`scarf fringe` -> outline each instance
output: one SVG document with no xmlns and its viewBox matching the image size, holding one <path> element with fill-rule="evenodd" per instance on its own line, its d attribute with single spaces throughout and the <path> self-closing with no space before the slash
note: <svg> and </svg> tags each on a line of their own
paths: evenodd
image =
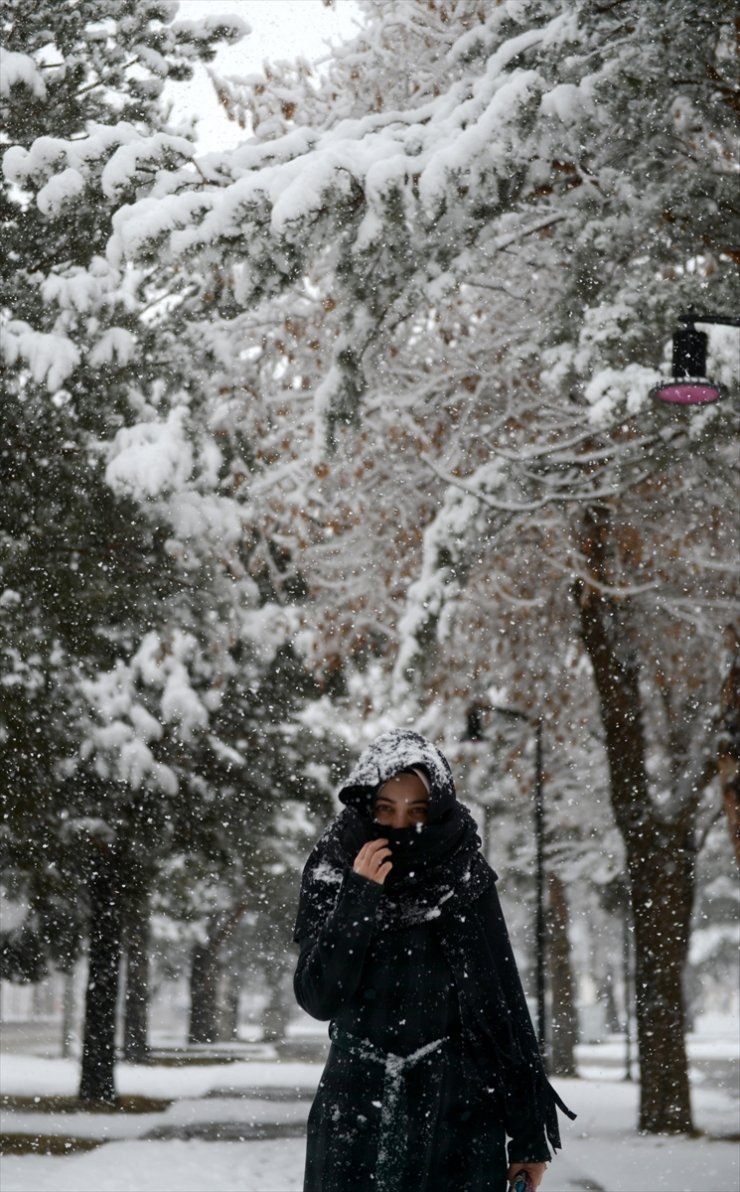
<svg viewBox="0 0 740 1192">
<path fill-rule="evenodd" d="M 562 1148 L 557 1109 L 564 1113 L 570 1120 L 574 1120 L 578 1116 L 566 1106 L 547 1078 L 543 1068 L 533 1073 L 533 1081 L 532 1098 L 544 1127 L 548 1141 L 553 1150 L 558 1150 Z"/>
</svg>

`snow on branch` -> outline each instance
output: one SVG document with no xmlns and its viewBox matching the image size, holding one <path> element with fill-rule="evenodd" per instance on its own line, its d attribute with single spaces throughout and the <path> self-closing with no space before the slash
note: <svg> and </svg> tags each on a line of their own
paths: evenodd
<svg viewBox="0 0 740 1192">
<path fill-rule="evenodd" d="M 106 470 L 106 481 L 114 490 L 131 494 L 143 501 L 181 487 L 190 479 L 193 467 L 193 449 L 187 433 L 187 407 L 178 406 L 171 410 L 165 421 L 141 422 L 131 427 L 120 428 L 110 446 L 110 458 Z"/>
<path fill-rule="evenodd" d="M 162 169 L 194 156 L 194 145 L 187 138 L 167 133 L 143 134 L 132 124 L 121 120 L 115 126 L 89 122 L 84 137 L 69 140 L 50 136 L 37 137 L 28 149 L 18 145 L 8 147 L 3 156 L 3 172 L 6 178 L 22 187 L 37 188 L 36 203 L 44 214 L 54 215 L 65 202 L 78 196 L 85 186 L 100 174 L 99 184 L 105 196 L 111 200 L 131 185 L 142 170 Z"/>
<path fill-rule="evenodd" d="M 605 486 L 591 486 L 586 482 L 575 492 L 571 487 L 562 491 L 546 493 L 537 499 L 526 502 L 515 502 L 496 498 L 480 487 L 476 487 L 452 475 L 441 467 L 426 454 L 421 454 L 420 459 L 435 475 L 449 485 L 459 489 L 473 497 L 486 507 L 502 513 L 521 514 L 531 513 L 552 504 L 569 503 L 580 503 L 614 498 L 629 485 L 620 485 L 616 479 Z M 645 470 L 630 481 L 629 487 L 640 483 L 650 477 L 651 471 Z M 482 468 L 479 474 L 479 482 L 485 485 L 487 468 Z"/>
<path fill-rule="evenodd" d="M 38 99 L 46 99 L 46 87 L 42 76 L 33 58 L 25 54 L 6 50 L 0 46 L 0 95 L 9 96 L 13 87 L 18 86 L 23 86 L 31 90 Z"/>
<path fill-rule="evenodd" d="M 8 365 L 22 361 L 28 368 L 36 383 L 45 383 L 49 392 L 53 393 L 60 389 L 78 366 L 81 356 L 79 348 L 66 337 L 61 334 L 38 332 L 21 320 L 10 320 L 0 331 L 0 349 Z"/>
<path fill-rule="evenodd" d="M 210 42 L 217 38 L 230 42 L 234 42 L 252 33 L 252 27 L 245 19 L 233 14 L 228 15 L 208 16 L 195 20 L 177 20 L 172 22 L 169 27 L 175 35 L 183 35 L 186 40 L 194 42 Z"/>
<path fill-rule="evenodd" d="M 380 216 L 394 193 L 410 194 L 423 217 L 430 217 L 451 177 L 469 174 L 477 160 L 506 172 L 517 153 L 515 129 L 521 110 L 540 94 L 544 85 L 537 71 L 508 66 L 547 37 L 549 25 L 508 38 L 485 64 L 485 70 L 470 84 L 458 80 L 420 108 L 374 112 L 356 119 L 346 119 L 318 133 L 300 127 L 266 142 L 252 141 L 230 153 L 202 157 L 202 176 L 230 180 L 212 183 L 200 204 L 189 205 L 185 195 L 163 195 L 157 200 L 169 210 L 157 215 L 151 202 L 137 203 L 117 214 L 110 250 L 115 259 L 142 251 L 149 239 L 157 239 L 167 227 L 172 231 L 169 247 L 174 256 L 220 242 L 233 246 L 235 241 L 268 229 L 273 238 L 303 238 L 306 224 L 334 210 L 339 219 L 343 197 L 361 200 L 358 222 L 375 210 Z M 353 241 L 360 249 L 368 243 L 369 225 L 365 222 Z M 533 226 L 519 236 L 539 230 Z M 559 16 L 549 24 L 559 26 Z"/>
</svg>

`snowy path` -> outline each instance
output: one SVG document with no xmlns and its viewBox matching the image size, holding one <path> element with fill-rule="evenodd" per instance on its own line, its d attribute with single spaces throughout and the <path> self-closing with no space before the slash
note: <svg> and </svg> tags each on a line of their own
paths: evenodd
<svg viewBox="0 0 740 1192">
<path fill-rule="evenodd" d="M 302 1187 L 305 1118 L 322 1065 L 313 1063 L 242 1062 L 231 1064 L 174 1069 L 119 1066 L 120 1091 L 175 1099 L 164 1112 L 133 1115 L 51 1114 L 22 1110 L 3 1113 L 3 1128 L 7 1133 L 56 1134 L 107 1141 L 97 1149 L 64 1157 L 38 1156 L 5 1156 L 1 1162 L 2 1192 L 208 1192 L 291 1192 Z M 638 1089 L 610 1075 L 597 1078 L 557 1081 L 565 1099 L 580 1114 L 576 1123 L 563 1122 L 564 1150 L 548 1172 L 544 1192 L 739 1192 L 740 1180 L 739 1148 L 735 1142 L 680 1138 L 640 1138 L 634 1134 Z M 4 1093 L 73 1094 L 77 1071 L 74 1062 L 8 1055 L 2 1064 Z M 693 1090 L 697 1126 L 713 1136 L 738 1133 L 738 1101 L 722 1090 L 700 1087 Z"/>
<path fill-rule="evenodd" d="M 291 1192 L 302 1187 L 304 1143 L 300 1138 L 257 1142 L 149 1141 L 112 1142 L 95 1151 L 66 1157 L 7 1157 L 2 1160 L 2 1192 L 218 1192 Z M 547 1176 L 542 1192 L 652 1192 L 656 1188 L 668 1192 L 736 1192 L 739 1185 L 737 1145 L 730 1143 L 705 1143 L 685 1140 L 658 1142 L 626 1136 L 611 1144 L 602 1139 L 568 1141 L 568 1154 L 557 1159 Z"/>
</svg>

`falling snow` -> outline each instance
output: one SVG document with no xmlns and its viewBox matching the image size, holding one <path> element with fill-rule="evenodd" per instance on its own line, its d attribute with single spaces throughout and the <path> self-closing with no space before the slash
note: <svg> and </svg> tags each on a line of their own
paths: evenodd
<svg viewBox="0 0 740 1192">
<path fill-rule="evenodd" d="M 547 1060 L 582 1117 L 565 1128 L 560 1187 L 643 1192 L 641 1171 L 666 1192 L 734 1187 L 738 1064 L 737 905 L 739 728 L 737 166 L 730 0 L 648 0 L 629 7 L 567 0 L 346 0 L 328 11 L 316 0 L 277 4 L 282 22 L 331 20 L 345 32 L 317 60 L 285 53 L 258 67 L 248 51 L 260 5 L 99 1 L 7 0 L 0 55 L 5 278 L 0 331 L 5 377 L 0 444 L 0 741 L 5 797 L 0 845 L 0 989 L 10 1135 L 107 1139 L 90 1153 L 11 1154 L 2 1161 L 8 1189 L 301 1187 L 306 1106 L 327 1046 L 294 1004 L 292 934 L 302 867 L 348 787 L 374 788 L 404 764 L 388 733 L 411 728 L 443 750 L 498 882 L 527 996 L 535 1009 L 538 971 L 546 983 Z M 651 391 L 674 372 L 677 328 L 707 335 L 692 358 L 727 396 L 704 406 L 666 406 Z M 228 1123 L 266 1123 L 273 1133 L 235 1142 L 178 1133 L 227 1088 Z M 190 116 L 203 78 L 231 134 L 202 136 Z M 89 1113 L 129 1095 L 173 1101 L 138 1115 Z M 442 755 L 429 745 L 414 760 L 444 782 Z M 75 1114 L 59 1113 L 49 1098 L 80 1093 Z M 424 930 L 438 931 L 444 908 L 432 906 Z M 344 876 L 328 866 L 313 876 L 339 886 Z"/>
</svg>

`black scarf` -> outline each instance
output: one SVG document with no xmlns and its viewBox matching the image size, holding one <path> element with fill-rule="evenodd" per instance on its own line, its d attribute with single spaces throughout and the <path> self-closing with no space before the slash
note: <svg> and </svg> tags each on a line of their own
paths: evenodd
<svg viewBox="0 0 740 1192">
<path fill-rule="evenodd" d="M 388 838 L 394 863 L 386 881 L 377 921 L 382 929 L 396 930 L 438 918 L 444 911 L 460 910 L 479 896 L 495 877 L 481 854 L 476 825 L 468 810 L 457 801 L 451 769 L 441 752 L 418 733 L 400 729 L 380 736 L 362 755 L 338 794 L 346 808 L 318 841 L 305 866 L 295 936 L 296 942 L 317 933 L 326 917 L 335 906 L 344 872 L 351 868 L 360 849 L 369 839 Z M 394 829 L 379 825 L 373 818 L 373 798 L 382 784 L 401 770 L 421 766 L 428 776 L 430 785 L 427 823 L 410 828 Z"/>
<path fill-rule="evenodd" d="M 388 839 L 392 855 L 393 867 L 386 880 L 377 919 L 380 929 L 396 930 L 439 918 L 443 910 L 460 909 L 478 897 L 493 879 L 493 874 L 479 853 L 480 842 L 472 816 L 460 803 L 448 811 L 440 822 L 406 829 L 393 829 L 373 822 L 349 807 L 343 811 L 318 842 L 305 867 L 294 938 L 297 942 L 318 932 L 327 915 L 334 909 L 344 873 L 351 868 L 360 849 L 367 841 L 381 837 Z"/>
</svg>

